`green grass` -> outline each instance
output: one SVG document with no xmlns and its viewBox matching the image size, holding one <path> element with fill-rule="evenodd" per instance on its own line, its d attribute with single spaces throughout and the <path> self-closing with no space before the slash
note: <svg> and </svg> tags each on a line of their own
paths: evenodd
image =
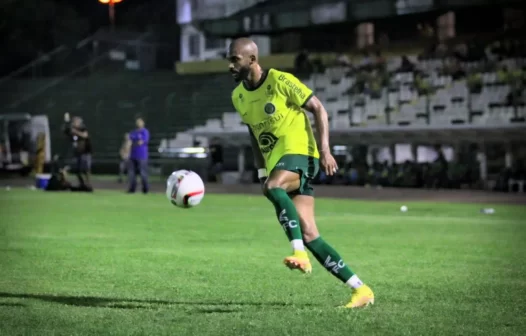
<svg viewBox="0 0 526 336">
<path fill-rule="evenodd" d="M 175 208 L 161 195 L 128 195 L 103 191 L 92 194 L 50 194 L 20 189 L 9 191 L 0 190 L 0 335 L 267 335 L 526 335 L 526 208 L 498 205 L 494 215 L 479 214 L 482 205 L 410 203 L 408 213 L 399 212 L 400 203 L 321 200 L 317 203 L 318 223 L 324 236 L 343 256 L 364 281 L 371 285 L 376 295 L 376 304 L 363 310 L 353 311 L 336 308 L 348 300 L 350 291 L 317 264 L 309 278 L 288 270 L 282 264 L 282 258 L 290 252 L 284 233 L 273 217 L 273 210 L 263 197 L 208 195 L 197 209 L 185 210 Z"/>
</svg>

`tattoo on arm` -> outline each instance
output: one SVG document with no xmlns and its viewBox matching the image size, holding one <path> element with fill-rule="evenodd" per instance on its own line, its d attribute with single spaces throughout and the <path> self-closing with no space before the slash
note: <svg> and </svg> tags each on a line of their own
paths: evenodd
<svg viewBox="0 0 526 336">
<path fill-rule="evenodd" d="M 329 125 L 328 114 L 323 105 L 316 96 L 312 96 L 305 105 L 305 109 L 314 114 L 315 118 L 315 124 L 319 139 L 319 143 L 320 151 L 330 151 L 329 134 Z"/>
<path fill-rule="evenodd" d="M 252 149 L 254 157 L 256 169 L 265 168 L 265 161 L 263 156 L 259 148 L 259 145 L 252 131 L 249 126 L 247 126 L 250 134 L 251 142 Z"/>
</svg>

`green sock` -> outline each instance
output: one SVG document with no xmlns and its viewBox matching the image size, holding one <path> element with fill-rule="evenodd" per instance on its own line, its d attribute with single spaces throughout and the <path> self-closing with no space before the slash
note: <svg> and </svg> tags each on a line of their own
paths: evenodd
<svg viewBox="0 0 526 336">
<path fill-rule="evenodd" d="M 275 207 L 276 216 L 279 222 L 280 217 L 281 209 L 282 208 L 280 208 L 273 203 L 274 209 Z M 286 235 L 290 243 L 291 240 L 292 242 L 292 237 L 290 236 L 290 232 L 286 230 L 285 231 Z"/>
<path fill-rule="evenodd" d="M 266 196 L 274 204 L 279 221 L 292 244 L 294 250 L 304 250 L 303 240 L 299 217 L 294 204 L 284 189 L 278 188 L 274 188 L 269 190 L 268 189 Z"/>
<path fill-rule="evenodd" d="M 313 254 L 320 264 L 324 266 L 327 271 L 328 271 L 340 280 L 346 284 L 349 280 L 354 274 L 350 268 L 346 265 L 337 251 L 336 251 L 320 237 L 306 244 L 307 247 L 312 254 Z"/>
</svg>

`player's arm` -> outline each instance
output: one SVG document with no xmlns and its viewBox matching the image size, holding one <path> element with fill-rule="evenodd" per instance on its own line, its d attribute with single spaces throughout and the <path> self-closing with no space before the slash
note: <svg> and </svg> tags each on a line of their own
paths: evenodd
<svg viewBox="0 0 526 336">
<path fill-rule="evenodd" d="M 279 89 L 289 102 L 314 114 L 315 118 L 315 125 L 320 139 L 320 151 L 322 152 L 330 150 L 329 139 L 329 129 L 328 114 L 323 105 L 315 95 L 311 89 L 304 84 L 297 78 L 291 74 L 287 73 L 282 73 L 278 77 Z"/>
<path fill-rule="evenodd" d="M 315 125 L 318 135 L 321 158 L 320 156 L 321 162 L 325 169 L 326 175 L 333 175 L 337 169 L 337 165 L 330 152 L 329 133 L 329 128 L 328 113 L 318 98 L 314 95 L 312 90 L 302 83 L 301 81 L 291 74 L 284 73 L 277 79 L 280 83 L 280 89 L 287 98 L 288 101 L 314 114 L 315 118 Z"/>
<path fill-rule="evenodd" d="M 259 148 L 259 145 L 252 131 L 248 125 L 247 126 L 247 127 L 249 131 L 252 150 L 253 151 L 254 161 L 255 166 L 258 172 L 258 178 L 262 183 L 265 182 L 266 178 L 267 178 L 268 174 L 265 167 L 265 161 L 263 156 Z"/>
<path fill-rule="evenodd" d="M 337 163 L 331 153 L 329 139 L 329 125 L 328 114 L 323 105 L 317 97 L 313 95 L 304 105 L 304 108 L 315 115 L 315 126 L 319 136 L 320 160 L 326 174 L 330 176 L 336 173 L 338 169 Z"/>
<path fill-rule="evenodd" d="M 326 110 L 323 105 L 317 97 L 313 95 L 309 100 L 305 103 L 303 108 L 312 113 L 315 117 L 315 126 L 319 137 L 320 145 L 320 152 L 330 152 L 329 133 L 329 121 L 328 114 Z"/>
<path fill-rule="evenodd" d="M 255 166 L 258 171 L 258 177 L 261 182 L 265 182 L 263 181 L 266 180 L 267 174 L 265 162 L 264 158 L 259 148 L 259 145 L 256 138 L 248 124 L 246 124 L 249 132 L 251 145 L 254 158 L 254 162 Z M 238 96 L 233 93 L 232 98 L 232 103 L 235 110 L 239 113 L 240 109 L 238 107 L 236 103 L 236 98 L 234 98 Z"/>
</svg>

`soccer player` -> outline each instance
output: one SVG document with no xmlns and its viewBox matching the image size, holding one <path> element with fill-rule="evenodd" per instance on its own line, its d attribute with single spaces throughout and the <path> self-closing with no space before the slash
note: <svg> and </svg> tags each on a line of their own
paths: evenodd
<svg viewBox="0 0 526 336">
<path fill-rule="evenodd" d="M 263 70 L 258 63 L 258 49 L 256 44 L 248 38 L 241 38 L 232 42 L 229 48 L 229 69 L 238 85 L 233 91 L 232 96 L 233 105 L 249 129 L 259 178 L 263 181 L 263 193 L 274 206 L 278 219 L 291 243 L 293 252 L 291 256 L 284 258 L 284 264 L 291 269 L 297 269 L 304 273 L 310 273 L 312 268 L 306 247 L 324 268 L 352 289 L 351 299 L 345 307 L 349 308 L 362 307 L 374 303 L 374 295 L 371 289 L 360 280 L 344 262 L 338 252 L 320 236 L 315 222 L 313 189 L 311 182 L 318 172 L 320 163 L 327 175 L 333 175 L 338 169 L 335 160 L 331 154 L 329 142 L 328 117 L 326 110 L 312 91 L 291 74 L 273 69 Z M 319 151 L 308 117 L 302 109 L 310 111 L 314 114 L 321 147 Z"/>
</svg>

